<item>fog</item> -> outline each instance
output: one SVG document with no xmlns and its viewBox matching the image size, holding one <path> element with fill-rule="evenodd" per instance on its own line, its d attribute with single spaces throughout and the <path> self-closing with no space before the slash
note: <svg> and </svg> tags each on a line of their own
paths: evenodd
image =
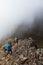
<svg viewBox="0 0 43 65">
<path fill-rule="evenodd" d="M 40 14 L 39 9 L 41 12 L 43 9 L 43 0 L 0 0 L 0 41 L 3 37 L 3 39 L 6 38 L 6 37 L 11 35 L 14 30 L 15 33 L 15 31 L 18 27 L 20 25 L 23 23 L 23 24 L 26 23 L 24 24 L 29 24 L 31 28 L 31 26 L 32 24 L 36 15 L 36 13 L 38 17 Z M 38 13 L 39 11 L 39 14 L 37 14 Z"/>
</svg>

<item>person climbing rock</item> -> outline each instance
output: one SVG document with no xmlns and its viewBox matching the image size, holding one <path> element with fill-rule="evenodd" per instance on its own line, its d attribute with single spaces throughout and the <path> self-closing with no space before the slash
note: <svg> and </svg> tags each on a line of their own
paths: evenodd
<svg viewBox="0 0 43 65">
<path fill-rule="evenodd" d="M 15 42 L 18 43 L 18 36 L 15 37 Z"/>
<path fill-rule="evenodd" d="M 5 49 L 7 52 L 8 55 L 10 52 L 12 53 L 11 45 L 10 42 L 7 42 L 5 45 Z"/>
<path fill-rule="evenodd" d="M 15 40 L 15 43 L 17 43 L 17 49 L 18 47 L 18 41 L 19 39 L 17 35 L 14 40 Z"/>
</svg>

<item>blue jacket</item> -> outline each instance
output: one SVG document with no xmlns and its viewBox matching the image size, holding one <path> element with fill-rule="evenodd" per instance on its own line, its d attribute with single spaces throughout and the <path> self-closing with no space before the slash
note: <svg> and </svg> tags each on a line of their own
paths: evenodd
<svg viewBox="0 0 43 65">
<path fill-rule="evenodd" d="M 5 48 L 8 52 L 9 51 L 11 50 L 11 46 L 9 42 L 7 44 L 6 42 Z"/>
</svg>

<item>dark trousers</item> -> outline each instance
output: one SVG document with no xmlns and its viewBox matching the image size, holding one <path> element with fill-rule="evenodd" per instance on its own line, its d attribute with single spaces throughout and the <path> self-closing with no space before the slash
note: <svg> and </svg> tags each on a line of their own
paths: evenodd
<svg viewBox="0 0 43 65">
<path fill-rule="evenodd" d="M 7 51 L 7 55 L 10 54 L 12 54 L 12 50 L 10 49 L 9 51 L 5 50 Z"/>
</svg>

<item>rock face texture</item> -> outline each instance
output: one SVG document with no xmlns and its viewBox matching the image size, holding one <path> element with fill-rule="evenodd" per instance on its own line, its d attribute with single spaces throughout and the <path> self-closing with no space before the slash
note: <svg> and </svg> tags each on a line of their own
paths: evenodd
<svg viewBox="0 0 43 65">
<path fill-rule="evenodd" d="M 8 56 L 6 51 L 5 53 L 4 46 L 6 45 L 2 45 L 2 47 L 0 49 L 0 65 L 43 65 L 43 49 L 42 48 L 40 49 L 36 49 L 34 45 L 32 47 L 31 45 L 33 41 L 31 38 L 31 40 L 29 39 L 25 39 L 23 40 L 19 40 L 18 44 L 16 43 L 12 40 L 11 39 L 12 49 L 12 54 L 8 54 Z"/>
</svg>

